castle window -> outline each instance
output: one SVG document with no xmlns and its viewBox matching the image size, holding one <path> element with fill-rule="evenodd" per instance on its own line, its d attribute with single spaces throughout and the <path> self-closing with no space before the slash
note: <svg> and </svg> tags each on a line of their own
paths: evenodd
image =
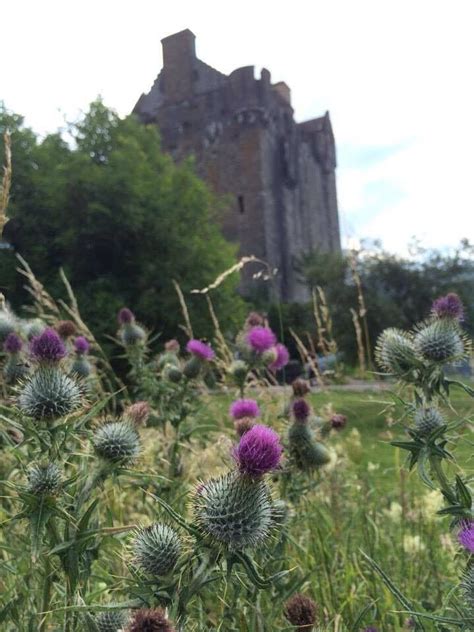
<svg viewBox="0 0 474 632">
<path fill-rule="evenodd" d="M 245 212 L 244 197 L 243 195 L 239 195 L 238 198 L 238 207 L 240 214 L 243 214 Z"/>
</svg>

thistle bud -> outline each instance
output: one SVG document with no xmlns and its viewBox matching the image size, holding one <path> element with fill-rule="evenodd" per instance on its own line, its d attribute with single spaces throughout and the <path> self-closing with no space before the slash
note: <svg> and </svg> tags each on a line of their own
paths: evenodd
<svg viewBox="0 0 474 632">
<path fill-rule="evenodd" d="M 169 352 L 165 352 L 159 356 L 157 362 L 157 366 L 160 370 L 164 368 L 168 365 L 177 366 L 179 367 L 179 360 L 176 354 Z"/>
<path fill-rule="evenodd" d="M 16 321 L 15 317 L 11 312 L 6 309 L 0 309 L 0 341 L 4 341 L 10 333 L 14 333 L 16 326 Z"/>
<path fill-rule="evenodd" d="M 241 360 L 236 360 L 231 364 L 229 368 L 229 372 L 232 376 L 237 384 L 237 385 L 242 386 L 245 384 L 245 381 L 248 374 L 249 368 L 245 362 Z"/>
<path fill-rule="evenodd" d="M 70 337 L 74 336 L 77 330 L 76 326 L 74 322 L 70 320 L 63 320 L 58 322 L 55 328 L 57 332 L 62 339 L 66 339 Z"/>
<path fill-rule="evenodd" d="M 21 352 L 23 345 L 21 338 L 15 333 L 11 331 L 6 338 L 3 346 L 4 350 L 7 354 L 7 358 L 3 370 L 6 384 L 13 384 L 17 382 L 27 375 L 30 370 L 21 357 Z"/>
<path fill-rule="evenodd" d="M 61 488 L 62 482 L 62 474 L 60 469 L 55 463 L 48 463 L 46 464 L 33 464 L 29 469 L 27 473 L 28 484 L 27 486 L 28 492 L 36 496 L 54 496 L 58 494 Z"/>
<path fill-rule="evenodd" d="M 421 435 L 426 436 L 430 435 L 434 430 L 445 424 L 445 420 L 439 410 L 433 407 L 426 408 L 421 408 L 416 411 L 414 416 L 415 424 L 415 428 Z"/>
<path fill-rule="evenodd" d="M 316 623 L 316 614 L 317 610 L 315 602 L 311 599 L 301 594 L 295 594 L 285 603 L 284 612 L 285 617 L 298 631 L 305 632 L 311 631 Z"/>
<path fill-rule="evenodd" d="M 202 366 L 202 361 L 198 356 L 194 356 L 185 363 L 183 370 L 184 375 L 188 379 L 194 379 L 198 377 L 200 373 Z"/>
<path fill-rule="evenodd" d="M 278 356 L 277 350 L 276 347 L 271 347 L 261 353 L 261 359 L 262 363 L 266 366 L 271 366 L 272 364 L 277 362 Z"/>
<path fill-rule="evenodd" d="M 127 614 L 120 610 L 109 610 L 111 611 L 106 611 L 99 614 L 95 617 L 95 623 L 99 631 L 100 632 L 121 632 L 127 624 L 129 618 Z"/>
<path fill-rule="evenodd" d="M 376 346 L 375 354 L 377 362 L 381 368 L 390 373 L 400 376 L 405 374 L 416 366 L 418 362 L 416 355 L 414 346 L 410 336 L 404 331 L 394 328 L 388 328 L 379 337 Z"/>
<path fill-rule="evenodd" d="M 276 358 L 269 364 L 268 368 L 275 372 L 280 370 L 286 366 L 289 361 L 289 353 L 287 348 L 283 344 L 279 343 L 275 347 Z"/>
<path fill-rule="evenodd" d="M 253 418 L 249 417 L 242 417 L 244 418 L 234 419 L 234 427 L 236 432 L 239 437 L 241 437 L 255 426 L 255 422 Z"/>
<path fill-rule="evenodd" d="M 109 422 L 100 427 L 96 432 L 93 441 L 94 448 L 97 454 L 105 460 L 117 464 L 126 465 L 132 463 L 138 455 L 140 450 L 139 436 L 136 430 L 132 424 L 124 421 L 117 422 Z"/>
<path fill-rule="evenodd" d="M 292 382 L 292 387 L 294 396 L 302 398 L 310 392 L 310 387 L 307 381 L 303 379 L 299 378 Z"/>
<path fill-rule="evenodd" d="M 73 362 L 71 366 L 71 374 L 76 375 L 81 378 L 86 378 L 90 376 L 92 372 L 92 366 L 88 359 L 83 355 L 77 355 Z"/>
<path fill-rule="evenodd" d="M 336 430 L 340 430 L 344 428 L 347 422 L 347 416 L 342 414 L 337 414 L 337 413 L 331 416 L 330 423 L 331 427 Z"/>
<path fill-rule="evenodd" d="M 137 345 L 141 343 L 145 340 L 146 336 L 145 330 L 140 326 L 134 322 L 132 322 L 123 325 L 119 333 L 120 339 L 124 346 L 132 346 Z"/>
<path fill-rule="evenodd" d="M 141 609 L 135 612 L 125 632 L 175 632 L 175 629 L 166 616 L 165 612 L 162 609 L 158 608 L 156 609 Z"/>
<path fill-rule="evenodd" d="M 290 454 L 296 466 L 303 471 L 309 471 L 327 464 L 330 460 L 330 454 L 326 447 L 321 443 L 316 441 L 314 434 L 307 424 L 295 422 L 290 428 L 288 437 L 289 443 Z"/>
<path fill-rule="evenodd" d="M 291 407 L 292 413 L 296 421 L 302 423 L 306 423 L 311 413 L 311 409 L 308 403 L 303 399 L 296 399 L 292 402 Z"/>
<path fill-rule="evenodd" d="M 33 320 L 22 321 L 22 330 L 27 339 L 31 341 L 35 337 L 36 337 L 42 334 L 46 328 L 46 324 L 40 319 L 31 319 Z"/>
<path fill-rule="evenodd" d="M 434 362 L 444 363 L 462 358 L 465 350 L 463 342 L 459 328 L 455 321 L 447 319 L 442 319 L 434 321 L 419 329 L 415 336 L 414 343 L 416 351 L 425 359 Z"/>
<path fill-rule="evenodd" d="M 183 372 L 180 367 L 172 364 L 167 364 L 163 371 L 163 377 L 173 383 L 178 383 L 182 380 L 183 376 Z M 193 374 L 193 370 L 190 371 L 188 366 L 188 373 Z"/>
<path fill-rule="evenodd" d="M 227 474 L 200 484 L 194 495 L 193 502 L 194 519 L 203 536 L 215 544 L 224 546 L 230 550 L 242 550 L 248 548 L 254 548 L 267 538 L 273 525 L 273 504 L 269 488 L 263 479 L 259 478 L 242 477 L 236 472 L 231 472 Z"/>
<path fill-rule="evenodd" d="M 166 575 L 176 567 L 182 548 L 181 540 L 177 532 L 167 525 L 160 523 L 156 523 L 148 527 L 141 529 L 136 533 L 133 545 L 134 557 L 135 564 L 145 572 L 155 577 Z"/>
<path fill-rule="evenodd" d="M 136 427 L 142 426 L 146 426 L 147 422 L 149 418 L 151 409 L 149 403 L 145 401 L 139 401 L 127 407 L 124 412 L 124 417 L 132 423 Z"/>
<path fill-rule="evenodd" d="M 58 367 L 45 365 L 40 367 L 25 383 L 18 399 L 18 405 L 25 414 L 37 420 L 44 419 L 55 419 L 66 416 L 80 407 L 82 398 L 80 390 L 75 380 L 68 376 Z"/>
</svg>

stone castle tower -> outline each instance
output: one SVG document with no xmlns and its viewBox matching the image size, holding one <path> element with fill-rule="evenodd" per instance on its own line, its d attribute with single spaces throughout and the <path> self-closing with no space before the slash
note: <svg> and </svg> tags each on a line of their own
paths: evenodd
<svg viewBox="0 0 474 632">
<path fill-rule="evenodd" d="M 289 87 L 283 82 L 272 84 L 269 70 L 262 69 L 260 78 L 255 78 L 253 65 L 237 69 L 227 76 L 196 58 L 194 33 L 187 29 L 163 39 L 163 67 L 148 94 L 142 94 L 133 111 L 143 123 L 159 125 L 163 148 L 178 161 L 191 154 L 195 155 L 198 172 L 228 203 L 222 218 L 223 233 L 229 240 L 239 243 L 240 255 L 255 255 L 277 269 L 276 292 L 283 301 L 301 301 L 307 299 L 307 290 L 300 282 L 293 265 L 300 255 L 313 250 L 340 251 L 340 242 L 335 173 L 336 162 L 334 137 L 328 113 L 321 117 L 302 123 L 294 122 Z M 249 293 L 259 284 L 251 275 L 262 266 L 252 264 L 244 269 L 241 286 L 244 293 Z"/>
</svg>

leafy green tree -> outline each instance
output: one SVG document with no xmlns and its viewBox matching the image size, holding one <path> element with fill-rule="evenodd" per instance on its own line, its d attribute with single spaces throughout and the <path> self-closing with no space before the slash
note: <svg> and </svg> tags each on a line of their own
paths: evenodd
<svg viewBox="0 0 474 632">
<path fill-rule="evenodd" d="M 179 304 L 172 280 L 176 279 L 185 293 L 208 284 L 235 261 L 235 248 L 225 241 L 218 228 L 219 204 L 202 181 L 196 177 L 191 159 L 178 166 L 162 152 L 157 127 L 141 125 L 132 115 L 122 119 L 100 101 L 95 101 L 82 119 L 70 129 L 74 142 L 69 144 L 57 133 L 40 140 L 24 124 L 21 118 L 0 109 L 0 132 L 7 127 L 11 129 L 14 173 L 9 215 L 11 219 L 3 235 L 28 262 L 53 295 L 64 295 L 58 276 L 59 267 L 63 268 L 75 291 L 84 317 L 98 333 L 113 332 L 116 310 L 127 304 L 143 323 L 166 336 L 176 335 L 178 322 L 182 322 Z M 213 295 L 216 310 L 224 327 L 230 327 L 242 317 L 243 302 L 235 294 L 238 278 L 234 277 L 226 281 Z M 191 299 L 193 324 L 198 335 L 210 335 L 210 326 L 206 303 L 201 296 Z M 9 299 L 18 307 L 26 298 L 20 289 L 21 278 L 14 287 L 5 288 Z"/>
</svg>

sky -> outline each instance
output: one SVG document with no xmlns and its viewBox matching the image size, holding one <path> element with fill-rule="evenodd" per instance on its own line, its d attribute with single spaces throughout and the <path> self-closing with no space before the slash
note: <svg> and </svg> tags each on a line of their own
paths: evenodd
<svg viewBox="0 0 474 632">
<path fill-rule="evenodd" d="M 329 109 L 336 139 L 338 161 L 337 178 L 341 228 L 344 245 L 355 245 L 362 239 L 382 241 L 384 248 L 404 255 L 414 236 L 426 247 L 454 248 L 463 237 L 474 241 L 474 87 L 472 82 L 474 53 L 474 0 L 261 0 L 230 2 L 203 0 L 28 0 L 0 1 L 1 44 L 0 97 L 8 108 L 25 116 L 27 124 L 44 135 L 75 119 L 99 95 L 123 116 L 131 111 L 141 93 L 149 90 L 162 65 L 161 38 L 188 27 L 195 33 L 198 58 L 225 73 L 246 65 L 269 68 L 273 82 L 285 81 L 290 87 L 297 122 L 320 116 Z"/>
</svg>

